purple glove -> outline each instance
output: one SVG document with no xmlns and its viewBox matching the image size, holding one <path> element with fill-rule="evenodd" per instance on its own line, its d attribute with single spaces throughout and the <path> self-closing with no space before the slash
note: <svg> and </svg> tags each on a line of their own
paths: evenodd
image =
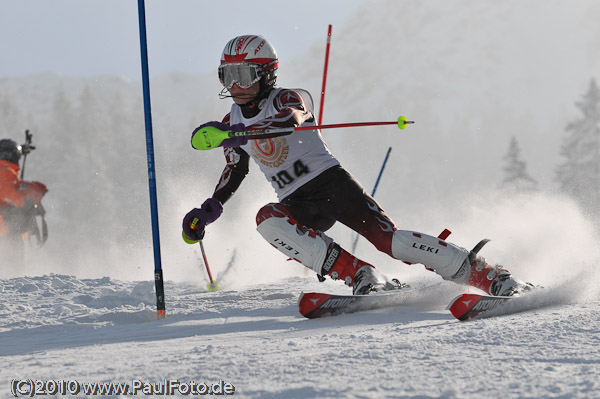
<svg viewBox="0 0 600 399">
<path fill-rule="evenodd" d="M 205 232 L 205 227 L 219 218 L 223 211 L 222 203 L 216 199 L 211 197 L 204 202 L 200 208 L 196 208 L 187 213 L 183 220 L 182 226 L 184 234 L 191 240 L 195 241 L 199 241 L 203 239 Z"/>
<path fill-rule="evenodd" d="M 213 121 L 200 125 L 194 132 L 202 128 L 207 126 L 211 126 L 218 129 L 222 131 L 226 131 L 230 130 L 235 133 L 236 132 L 242 132 L 246 130 L 245 125 L 241 123 L 235 124 L 231 126 L 227 124 L 219 122 Z M 223 140 L 219 146 L 224 147 L 238 147 L 244 145 L 248 142 L 248 136 L 236 136 L 236 137 Z"/>
</svg>

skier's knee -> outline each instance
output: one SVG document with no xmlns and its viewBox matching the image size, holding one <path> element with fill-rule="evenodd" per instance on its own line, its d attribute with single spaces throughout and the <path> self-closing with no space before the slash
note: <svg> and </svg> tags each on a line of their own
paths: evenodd
<svg viewBox="0 0 600 399">
<path fill-rule="evenodd" d="M 256 223 L 259 227 L 261 223 L 270 218 L 276 217 L 277 218 L 284 218 L 286 217 L 291 219 L 291 215 L 285 206 L 281 204 L 277 203 L 269 203 L 261 208 L 258 212 L 256 216 Z"/>
<path fill-rule="evenodd" d="M 259 210 L 256 219 L 258 232 L 273 246 L 290 258 L 294 259 L 320 274 L 321 270 L 327 251 L 328 247 L 332 240 L 323 234 L 299 225 L 291 216 L 287 210 L 282 204 L 270 203 Z"/>
<path fill-rule="evenodd" d="M 390 256 L 394 257 L 392 249 L 393 233 L 385 233 L 387 234 L 382 234 L 375 240 L 368 240 L 373 244 L 377 250 Z"/>
</svg>

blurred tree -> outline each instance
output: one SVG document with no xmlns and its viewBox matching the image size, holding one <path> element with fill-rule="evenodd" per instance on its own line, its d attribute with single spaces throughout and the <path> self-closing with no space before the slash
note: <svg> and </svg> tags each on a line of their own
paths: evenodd
<svg viewBox="0 0 600 399">
<path fill-rule="evenodd" d="M 0 138 L 11 138 L 16 139 L 18 133 L 20 140 L 22 132 L 25 128 L 22 124 L 24 118 L 21 109 L 15 104 L 10 96 L 3 95 L 0 99 Z"/>
<path fill-rule="evenodd" d="M 509 190 L 522 192 L 531 191 L 536 191 L 538 188 L 538 182 L 528 174 L 526 162 L 521 159 L 520 148 L 517 139 L 513 136 L 510 142 L 508 152 L 504 157 L 505 163 L 503 169 L 505 176 L 501 183 L 501 188 Z"/>
<path fill-rule="evenodd" d="M 557 169 L 556 179 L 560 186 L 561 190 L 576 199 L 589 214 L 600 221 L 600 217 L 596 213 L 597 205 L 600 201 L 600 90 L 595 80 L 592 79 L 588 90 L 581 100 L 575 103 L 583 115 L 566 125 L 567 134 L 562 143 L 560 154 L 565 160 Z"/>
</svg>

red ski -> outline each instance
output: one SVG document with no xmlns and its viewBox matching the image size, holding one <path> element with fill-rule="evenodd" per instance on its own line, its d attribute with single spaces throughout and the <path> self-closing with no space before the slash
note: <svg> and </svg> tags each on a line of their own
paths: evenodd
<svg viewBox="0 0 600 399">
<path fill-rule="evenodd" d="M 313 292 L 301 294 L 299 300 L 299 312 L 304 316 L 308 318 L 316 318 L 341 314 L 382 308 L 396 306 L 410 301 L 409 298 L 413 298 L 415 294 L 415 290 L 408 288 L 401 288 L 403 289 L 372 293 L 368 295 L 339 295 Z"/>
<path fill-rule="evenodd" d="M 508 301 L 520 297 L 506 296 L 494 296 L 475 294 L 462 294 L 451 301 L 448 307 L 453 316 L 462 321 L 469 319 L 496 308 Z"/>
</svg>

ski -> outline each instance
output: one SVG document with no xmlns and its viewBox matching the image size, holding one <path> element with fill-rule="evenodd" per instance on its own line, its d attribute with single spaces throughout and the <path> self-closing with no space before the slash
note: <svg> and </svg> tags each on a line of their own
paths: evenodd
<svg viewBox="0 0 600 399">
<path fill-rule="evenodd" d="M 494 296 L 475 294 L 471 294 L 465 293 L 454 298 L 449 304 L 447 308 L 451 312 L 453 316 L 459 320 L 464 321 L 501 306 L 510 300 L 517 297 L 505 296 Z"/>
<path fill-rule="evenodd" d="M 463 321 L 475 318 L 483 318 L 518 313 L 551 306 L 558 302 L 555 299 L 544 294 L 543 290 L 536 289 L 519 295 L 509 296 L 491 296 L 483 294 L 474 294 L 466 293 L 458 296 L 451 301 L 447 308 L 456 319 Z"/>
<path fill-rule="evenodd" d="M 299 311 L 304 317 L 311 318 L 317 318 L 336 315 L 383 308 L 397 306 L 407 302 L 412 302 L 409 299 L 414 297 L 414 289 L 408 288 L 402 288 L 396 290 L 372 293 L 368 295 L 340 295 L 314 292 L 302 293 L 299 299 Z"/>
</svg>

